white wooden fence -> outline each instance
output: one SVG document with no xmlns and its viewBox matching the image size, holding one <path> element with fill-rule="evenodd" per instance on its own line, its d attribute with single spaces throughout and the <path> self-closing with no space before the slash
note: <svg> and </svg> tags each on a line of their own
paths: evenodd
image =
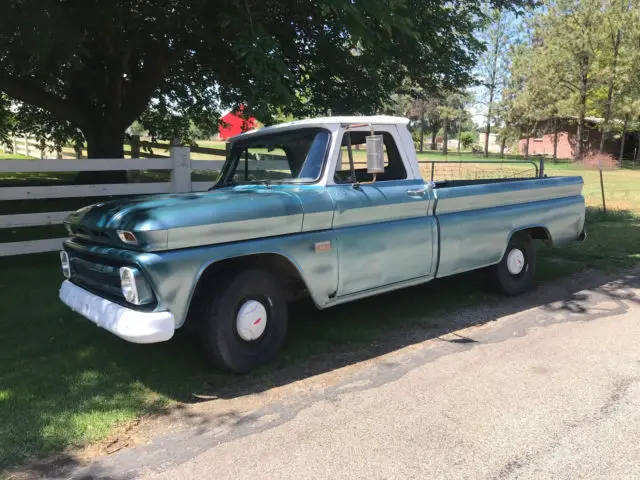
<svg viewBox="0 0 640 480">
<path fill-rule="evenodd" d="M 44 159 L 48 153 L 55 154 L 57 158 L 76 158 L 76 156 L 62 150 L 58 151 L 49 143 L 45 141 L 42 142 L 30 137 L 19 137 L 13 136 L 11 140 L 11 146 L 4 144 L 0 145 L 4 153 L 14 153 Z"/>
<path fill-rule="evenodd" d="M 191 160 L 191 151 L 221 156 L 225 154 L 225 150 L 183 147 L 170 147 L 170 156 L 141 159 L 93 159 L 71 160 L 60 159 L 34 160 L 17 159 L 0 160 L 0 176 L 4 173 L 31 172 L 73 172 L 96 171 L 137 170 L 171 170 L 170 182 L 112 184 L 41 186 L 20 186 L 0 188 L 0 201 L 63 198 L 87 198 L 87 203 L 91 203 L 89 197 L 100 197 L 139 194 L 151 194 L 177 192 L 203 191 L 212 186 L 213 182 L 194 182 L 191 178 L 192 170 L 219 171 L 225 160 Z M 71 210 L 42 213 L 24 213 L 5 215 L 0 215 L 0 229 L 4 229 L 61 224 Z M 4 243 L 0 243 L 0 256 L 27 254 L 59 250 L 64 238 Z M 255 162 L 249 168 L 268 168 L 265 161 Z"/>
<path fill-rule="evenodd" d="M 58 159 L 75 159 L 86 158 L 86 147 L 81 144 L 72 145 L 68 144 L 58 149 L 51 141 L 45 140 L 37 140 L 36 138 L 27 136 L 12 136 L 10 140 L 10 144 L 1 144 L 0 147 L 5 154 L 17 154 L 41 159 L 50 158 L 52 154 Z M 167 157 L 170 145 L 151 141 L 147 139 L 142 140 L 140 136 L 132 136 L 125 139 L 125 158 L 150 158 Z M 224 153 L 223 150 L 199 147 L 194 147 L 191 152 L 201 152 L 208 155 L 215 154 Z"/>
</svg>

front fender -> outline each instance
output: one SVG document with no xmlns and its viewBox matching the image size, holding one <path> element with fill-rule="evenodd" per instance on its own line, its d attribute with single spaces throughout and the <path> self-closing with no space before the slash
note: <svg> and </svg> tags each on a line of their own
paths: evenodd
<svg viewBox="0 0 640 480">
<path fill-rule="evenodd" d="M 176 320 L 176 327 L 180 327 L 185 322 L 189 306 L 199 280 L 208 267 L 218 262 L 235 258 L 259 254 L 269 254 L 280 255 L 292 264 L 298 271 L 316 305 L 321 308 L 326 305 L 336 290 L 338 281 L 338 269 L 337 244 L 331 230 L 306 233 L 239 242 L 207 246 L 141 255 L 138 261 L 149 276 L 157 294 L 159 305 L 173 313 Z M 316 251 L 315 244 L 329 241 L 330 248 Z"/>
</svg>

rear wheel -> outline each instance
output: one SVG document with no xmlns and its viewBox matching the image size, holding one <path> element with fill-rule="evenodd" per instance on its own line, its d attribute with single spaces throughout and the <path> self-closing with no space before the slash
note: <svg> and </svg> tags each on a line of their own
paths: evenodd
<svg viewBox="0 0 640 480">
<path fill-rule="evenodd" d="M 277 354 L 285 340 L 287 325 L 287 301 L 275 277 L 261 270 L 247 270 L 224 278 L 224 284 L 214 293 L 202 323 L 202 339 L 207 357 L 210 361 L 226 370 L 238 373 L 245 373 L 254 368 L 273 359 Z"/>
<path fill-rule="evenodd" d="M 536 251 L 532 239 L 528 233 L 524 232 L 514 234 L 508 245 L 501 262 L 493 267 L 493 274 L 497 288 L 502 292 L 508 295 L 517 295 L 525 292 L 533 287 L 535 278 L 536 256 Z"/>
</svg>

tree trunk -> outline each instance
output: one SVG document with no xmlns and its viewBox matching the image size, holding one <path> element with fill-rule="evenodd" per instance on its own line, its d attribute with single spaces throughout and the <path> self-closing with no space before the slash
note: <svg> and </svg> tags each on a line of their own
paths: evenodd
<svg viewBox="0 0 640 480">
<path fill-rule="evenodd" d="M 88 159 L 120 159 L 124 158 L 124 141 L 125 133 L 115 128 L 110 128 L 101 126 L 88 130 L 87 128 L 83 133 L 87 142 L 87 155 Z M 89 184 L 127 183 L 127 172 L 123 170 L 98 172 L 97 171 L 79 172 L 76 178 L 76 183 Z"/>
<path fill-rule="evenodd" d="M 495 94 L 498 63 L 498 59 L 500 50 L 500 43 L 502 36 L 500 28 L 501 23 L 499 20 L 492 54 L 492 64 L 490 73 L 489 94 L 489 98 L 485 134 L 484 157 L 488 157 L 488 152 L 489 138 L 491 130 L 492 106 Z"/>
<path fill-rule="evenodd" d="M 484 153 L 484 157 L 488 157 L 488 152 L 489 138 L 491 130 L 490 120 L 491 116 L 491 106 L 489 106 L 488 113 L 488 120 L 485 129 Z M 492 89 L 490 96 L 491 99 L 493 96 L 493 91 Z"/>
<path fill-rule="evenodd" d="M 553 123 L 554 127 L 554 131 L 553 152 L 553 159 L 554 163 L 557 162 L 558 139 L 558 121 L 557 117 L 554 117 Z"/>
<path fill-rule="evenodd" d="M 640 132 L 639 132 L 637 133 L 636 134 L 636 149 L 634 159 L 634 163 L 638 163 L 636 162 L 640 161 Z"/>
<path fill-rule="evenodd" d="M 424 150 L 424 110 L 421 111 L 420 128 L 420 142 L 419 151 L 422 153 Z"/>
<path fill-rule="evenodd" d="M 577 130 L 576 148 L 574 160 L 578 161 L 582 159 L 584 155 L 584 145 L 583 141 L 584 135 L 584 127 L 586 111 L 586 105 L 588 86 L 588 78 L 589 58 L 585 55 L 582 60 L 581 71 L 581 78 L 579 92 L 579 112 Z"/>
<path fill-rule="evenodd" d="M 503 135 L 502 135 L 500 147 L 500 157 L 503 158 L 504 158 L 504 153 L 506 146 L 506 137 Z"/>
<path fill-rule="evenodd" d="M 623 126 L 623 129 L 619 154 L 618 163 L 621 167 L 622 164 L 624 152 L 625 142 L 628 124 L 628 119 L 625 115 Z"/>
<path fill-rule="evenodd" d="M 458 127 L 458 138 L 457 153 L 460 154 L 461 150 L 461 144 L 462 124 L 462 113 L 460 116 L 460 119 Z"/>
<path fill-rule="evenodd" d="M 437 150 L 437 130 L 434 129 L 432 132 L 431 139 L 431 150 Z"/>
<path fill-rule="evenodd" d="M 608 132 L 610 116 L 612 107 L 612 100 L 617 64 L 619 49 L 621 38 L 621 31 L 619 28 L 613 43 L 613 50 L 612 69 L 609 81 L 607 99 L 605 109 L 600 142 L 599 149 L 600 154 L 604 152 L 605 138 Z"/>
<path fill-rule="evenodd" d="M 140 158 L 140 148 L 141 144 L 140 139 L 140 135 L 132 135 L 131 138 L 130 142 L 131 152 L 131 158 Z"/>
<path fill-rule="evenodd" d="M 528 134 L 526 138 L 525 145 L 524 159 L 527 160 L 529 160 L 529 149 L 530 135 Z"/>
<path fill-rule="evenodd" d="M 448 153 L 448 135 L 449 119 L 450 118 L 446 117 L 443 120 L 443 154 L 447 155 Z"/>
</svg>

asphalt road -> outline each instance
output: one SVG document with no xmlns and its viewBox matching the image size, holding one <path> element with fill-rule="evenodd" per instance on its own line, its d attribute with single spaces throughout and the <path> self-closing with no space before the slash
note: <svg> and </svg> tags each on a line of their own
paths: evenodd
<svg viewBox="0 0 640 480">
<path fill-rule="evenodd" d="M 205 479 L 411 479 L 613 479 L 640 479 L 640 276 L 637 271 L 617 281 L 578 293 L 561 294 L 564 298 L 483 324 L 413 345 L 350 370 L 333 382 L 315 381 L 287 388 L 279 398 L 270 397 L 253 411 L 219 416 L 216 424 L 206 423 L 154 439 L 150 444 L 122 452 L 73 472 L 71 476 L 101 478 Z M 537 295 L 554 295 L 553 288 Z"/>
</svg>

